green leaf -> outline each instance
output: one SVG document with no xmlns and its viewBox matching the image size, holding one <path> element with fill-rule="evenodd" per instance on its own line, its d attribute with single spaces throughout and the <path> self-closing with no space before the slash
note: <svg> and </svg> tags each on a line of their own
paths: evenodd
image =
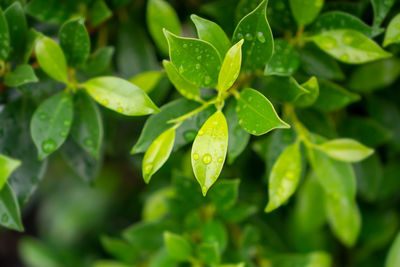
<svg viewBox="0 0 400 267">
<path fill-rule="evenodd" d="M 204 197 L 211 186 L 212 186 L 219 176 L 225 160 L 228 144 L 228 129 L 225 117 L 221 111 L 216 111 L 203 125 L 200 129 L 193 143 L 191 154 L 191 160 L 194 173 L 201 187 Z"/>
<path fill-rule="evenodd" d="M 190 82 L 201 87 L 214 87 L 217 85 L 218 75 L 221 65 L 221 59 L 216 49 L 212 45 L 205 41 L 196 39 L 179 37 L 165 30 L 165 32 L 169 45 L 169 54 L 172 62 L 182 76 Z"/>
<path fill-rule="evenodd" d="M 70 17 L 74 15 L 67 3 L 62 1 L 54 0 L 32 0 L 27 4 L 26 8 L 26 12 L 31 16 L 35 18 L 40 21 L 51 23 L 61 24 Z"/>
<path fill-rule="evenodd" d="M 398 14 L 391 20 L 388 26 L 386 31 L 384 40 L 383 45 L 385 47 L 393 43 L 399 43 L 400 41 L 400 14 Z"/>
<path fill-rule="evenodd" d="M 123 240 L 106 236 L 101 236 L 100 240 L 103 247 L 108 254 L 122 261 L 127 262 L 133 262 L 135 259 L 137 255 L 135 250 L 130 244 Z"/>
<path fill-rule="evenodd" d="M 219 74 L 218 80 L 217 91 L 224 92 L 231 88 L 237 79 L 239 75 L 242 61 L 242 50 L 241 50 L 244 40 L 242 39 L 228 50 L 223 61 Z"/>
<path fill-rule="evenodd" d="M 0 225 L 1 225 L 10 229 L 16 230 L 21 232 L 24 231 L 24 227 L 23 227 L 21 218 L 20 209 L 17 198 L 13 190 L 9 184 L 6 182 L 0 191 Z"/>
<path fill-rule="evenodd" d="M 265 76 L 264 79 L 263 93 L 269 98 L 272 98 L 284 102 L 295 103 L 301 96 L 310 94 L 311 93 L 302 86 L 291 76 Z"/>
<path fill-rule="evenodd" d="M 253 89 L 244 89 L 240 94 L 237 99 L 237 105 L 236 109 L 239 119 L 239 123 L 245 130 L 253 135 L 261 135 L 266 133 L 274 129 L 278 129 L 291 128 L 288 124 L 281 119 L 279 117 L 270 101 L 263 95 L 257 91 Z"/>
<path fill-rule="evenodd" d="M 231 46 L 231 43 L 226 34 L 221 28 L 220 26 L 213 22 L 205 19 L 193 14 L 191 15 L 191 19 L 193 22 L 195 24 L 198 36 L 202 40 L 208 42 L 216 48 L 219 53 L 220 57 L 223 58 Z"/>
<path fill-rule="evenodd" d="M 376 153 L 360 163 L 354 164 L 354 167 L 357 179 L 357 187 L 358 193 L 362 199 L 368 202 L 375 202 L 382 191 L 381 188 L 382 184 L 384 184 L 383 165 L 378 155 Z"/>
<path fill-rule="evenodd" d="M 21 161 L 16 159 L 11 158 L 0 154 L 0 190 L 3 188 L 7 181 L 7 180 L 12 172 L 13 172 L 21 165 Z"/>
<path fill-rule="evenodd" d="M 203 224 L 202 231 L 202 236 L 203 242 L 212 244 L 215 243 L 218 245 L 218 249 L 221 253 L 225 250 L 228 243 L 228 235 L 226 227 L 221 221 L 217 220 L 211 220 Z"/>
<path fill-rule="evenodd" d="M 370 92 L 375 90 L 382 89 L 394 83 L 400 76 L 400 61 L 396 58 L 390 58 L 383 60 L 374 62 L 361 66 L 354 71 L 349 78 L 348 87 L 353 90 L 359 92 Z"/>
<path fill-rule="evenodd" d="M 162 218 L 167 215 L 170 210 L 169 202 L 170 198 L 174 195 L 176 191 L 171 188 L 173 187 L 165 187 L 158 190 L 153 193 L 148 197 L 147 197 L 142 210 L 142 221 L 156 221 Z"/>
<path fill-rule="evenodd" d="M 88 13 L 90 23 L 91 25 L 96 26 L 102 23 L 106 20 L 112 16 L 112 12 L 108 7 L 104 0 L 95 0 L 89 9 L 89 15 Z"/>
<path fill-rule="evenodd" d="M 90 39 L 84 23 L 84 19 L 81 18 L 68 21 L 63 24 L 59 32 L 60 45 L 61 45 L 69 66 L 75 67 L 75 66 L 83 64 L 87 59 L 90 53 Z"/>
<path fill-rule="evenodd" d="M 147 25 L 150 33 L 157 46 L 163 54 L 167 55 L 169 50 L 168 49 L 168 44 L 163 33 L 163 28 L 177 35 L 181 35 L 181 28 L 179 18 L 172 6 L 166 1 L 162 0 L 149 0 L 147 6 Z"/>
<path fill-rule="evenodd" d="M 300 64 L 299 56 L 293 45 L 283 39 L 275 39 L 273 55 L 266 68 L 264 72 L 265 75 L 277 75 L 288 76 L 294 74 L 298 68 Z"/>
<path fill-rule="evenodd" d="M 7 21 L 3 11 L 0 8 L 0 60 L 4 60 L 3 61 L 7 59 L 10 49 L 10 35 Z"/>
<path fill-rule="evenodd" d="M 340 161 L 351 162 L 356 162 L 361 161 L 370 156 L 374 151 L 373 149 L 367 147 L 355 140 L 347 138 L 343 138 L 341 139 L 337 139 L 331 140 L 320 145 L 320 149 L 332 158 Z"/>
<path fill-rule="evenodd" d="M 144 72 L 131 78 L 130 81 L 132 83 L 141 89 L 146 93 L 150 93 L 159 82 L 164 75 L 164 72 L 158 71 L 147 71 L 149 72 Z"/>
<path fill-rule="evenodd" d="M 318 17 L 311 27 L 311 32 L 316 33 L 326 31 L 341 29 L 349 29 L 357 31 L 362 33 L 368 37 L 372 38 L 382 33 L 383 29 L 371 27 L 366 24 L 361 20 L 357 17 L 345 12 L 339 11 L 331 11 L 325 13 Z"/>
<path fill-rule="evenodd" d="M 34 142 L 38 150 L 38 156 L 41 161 L 56 150 L 62 145 L 69 133 L 73 118 L 73 104 L 71 96 L 67 93 L 61 92 L 45 100 L 36 110 L 33 115 L 31 122 L 31 134 Z"/>
<path fill-rule="evenodd" d="M 238 196 L 239 186 L 240 181 L 239 179 L 235 179 L 233 180 L 224 180 L 216 183 L 213 187 L 208 194 L 208 197 L 218 210 L 226 210 L 232 208 L 235 204 L 237 200 Z"/>
<path fill-rule="evenodd" d="M 315 77 L 311 77 L 309 80 L 302 84 L 301 85 L 304 89 L 308 91 L 308 93 L 300 95 L 296 100 L 294 103 L 297 106 L 301 107 L 305 107 L 310 106 L 315 103 L 315 102 L 318 98 L 319 94 L 319 85 L 317 80 Z"/>
<path fill-rule="evenodd" d="M 8 57 L 9 60 L 12 60 L 19 56 L 24 52 L 26 45 L 26 39 L 28 28 L 24 10 L 20 2 L 15 2 L 8 7 L 4 13 L 5 17 L 7 20 L 9 27 L 10 47 L 10 51 Z"/>
<path fill-rule="evenodd" d="M 266 15 L 267 0 L 263 0 L 256 8 L 242 19 L 237 26 L 233 35 L 233 44 L 243 39 L 245 40 L 242 48 L 243 54 L 243 69 L 247 71 L 254 71 L 258 69 L 264 70 L 265 66 L 272 56 L 274 48 L 272 32 L 268 23 Z"/>
<path fill-rule="evenodd" d="M 98 75 L 102 74 L 111 67 L 110 66 L 110 65 L 112 57 L 114 53 L 114 49 L 115 48 L 107 46 L 109 47 L 101 47 L 95 51 L 92 55 L 89 56 L 87 60 L 83 66 L 81 66 L 82 70 L 89 75 Z"/>
<path fill-rule="evenodd" d="M 387 15 L 392 6 L 394 5 L 395 1 L 396 0 L 384 0 L 386 1 L 378 0 L 371 0 L 372 5 L 374 13 L 374 17 L 373 26 L 375 27 L 379 27 L 382 23 Z"/>
<path fill-rule="evenodd" d="M 344 80 L 344 75 L 338 63 L 330 56 L 325 53 L 319 49 L 313 44 L 309 44 L 302 48 L 299 52 L 300 57 L 301 61 L 301 68 L 305 71 L 310 75 L 331 80 Z"/>
<path fill-rule="evenodd" d="M 328 221 L 336 237 L 345 245 L 349 247 L 354 245 L 360 232 L 361 224 L 361 219 L 360 212 L 354 200 L 351 200 L 345 197 L 337 197 L 327 194 L 325 201 L 326 208 Z"/>
<path fill-rule="evenodd" d="M 167 250 L 170 257 L 179 261 L 188 261 L 192 256 L 192 249 L 191 245 L 186 239 L 179 235 L 169 232 L 164 232 L 164 239 Z"/>
<path fill-rule="evenodd" d="M 290 0 L 290 6 L 294 17 L 300 27 L 305 26 L 313 22 L 320 12 L 322 8 L 324 5 L 324 0 Z"/>
<path fill-rule="evenodd" d="M 293 195 L 297 188 L 300 179 L 302 168 L 302 164 L 300 148 L 299 143 L 296 143 L 289 146 L 284 150 L 275 163 L 270 174 L 269 179 L 269 200 L 268 204 L 265 209 L 265 212 L 270 212 L 274 210 L 280 206 L 284 203 Z"/>
<path fill-rule="evenodd" d="M 146 152 L 143 159 L 142 168 L 142 174 L 145 182 L 148 184 L 153 174 L 158 171 L 168 159 L 171 153 L 174 144 L 175 136 L 175 128 L 170 128 L 172 129 L 167 130 L 155 139 Z"/>
<path fill-rule="evenodd" d="M 229 164 L 232 164 L 234 161 L 246 148 L 250 138 L 250 135 L 239 125 L 239 121 L 237 113 L 235 109 L 236 104 L 235 101 L 230 101 L 226 106 L 225 110 L 224 110 L 226 117 L 228 125 L 228 132 L 229 136 L 228 149 L 227 155 Z"/>
<path fill-rule="evenodd" d="M 272 132 L 267 144 L 261 153 L 260 157 L 267 163 L 268 172 L 271 172 L 273 166 L 279 157 L 282 153 L 288 146 L 293 144 L 296 140 L 297 136 L 296 132 L 293 128 L 282 131 L 276 131 Z"/>
<path fill-rule="evenodd" d="M 163 65 L 170 81 L 181 95 L 189 99 L 196 100 L 200 100 L 200 92 L 198 86 L 195 85 L 191 83 L 181 76 L 178 71 L 175 67 L 170 61 L 164 60 L 163 61 Z"/>
<path fill-rule="evenodd" d="M 74 121 L 72 126 L 71 133 L 73 137 L 79 145 L 91 155 L 95 158 L 98 158 L 101 147 L 103 140 L 103 123 L 100 112 L 97 105 L 94 102 L 85 92 L 81 91 L 76 94 L 74 101 Z"/>
<path fill-rule="evenodd" d="M 398 233 L 391 246 L 386 258 L 385 265 L 385 267 L 395 267 L 399 265 L 400 263 L 400 233 Z"/>
<path fill-rule="evenodd" d="M 67 67 L 66 60 L 63 52 L 59 45 L 53 40 L 45 36 L 41 36 L 36 40 L 35 51 L 36 55 L 40 66 L 50 77 L 58 81 L 66 83 L 68 82 Z"/>
<path fill-rule="evenodd" d="M 355 102 L 360 100 L 360 95 L 352 93 L 346 90 L 340 86 L 334 83 L 324 80 L 319 80 L 319 94 L 317 99 L 312 106 L 323 111 L 329 112 L 341 109 Z"/>
<path fill-rule="evenodd" d="M 217 245 L 216 243 L 202 243 L 204 244 L 200 244 L 197 248 L 197 253 L 200 259 L 205 263 L 210 265 L 217 264 L 219 263 L 220 259 L 220 257 Z"/>
<path fill-rule="evenodd" d="M 384 50 L 373 41 L 358 31 L 347 29 L 342 29 L 338 30 L 332 30 L 320 33 L 309 38 L 314 42 L 314 43 L 327 53 L 339 60 L 345 63 L 356 64 L 360 64 L 380 59 L 391 57 L 392 55 Z"/>
<path fill-rule="evenodd" d="M 24 84 L 29 83 L 37 82 L 39 80 L 38 79 L 35 74 L 33 69 L 30 65 L 26 64 L 21 64 L 23 65 L 20 65 L 15 69 L 11 72 L 7 73 L 5 77 L 4 78 L 4 84 L 11 87 L 18 87 Z"/>
<path fill-rule="evenodd" d="M 356 192 L 356 182 L 354 172 L 351 164 L 334 160 L 329 157 L 323 152 L 317 149 L 311 148 L 313 149 L 307 149 L 309 161 L 315 173 L 318 180 L 324 189 L 328 194 L 334 198 L 339 199 L 344 199 L 353 200 L 355 196 Z"/>
<path fill-rule="evenodd" d="M 31 237 L 25 237 L 20 240 L 19 247 L 19 254 L 22 260 L 26 265 L 34 267 L 61 267 L 59 260 L 54 254 L 53 250 L 46 246 L 41 242 Z"/>
<path fill-rule="evenodd" d="M 146 115 L 159 112 L 158 108 L 146 94 L 141 89 L 129 82 L 120 78 L 108 76 L 98 77 L 90 79 L 83 84 L 90 96 L 102 105 L 119 113 L 130 116 L 135 116 Z"/>
</svg>

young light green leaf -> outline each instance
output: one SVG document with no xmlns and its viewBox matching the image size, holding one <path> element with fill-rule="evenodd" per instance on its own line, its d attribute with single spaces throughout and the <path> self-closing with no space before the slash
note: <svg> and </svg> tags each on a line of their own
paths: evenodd
<svg viewBox="0 0 400 267">
<path fill-rule="evenodd" d="M 36 55 L 40 66 L 50 77 L 58 81 L 66 83 L 68 82 L 67 67 L 66 60 L 63 52 L 59 45 L 53 40 L 45 36 L 41 36 L 36 40 L 35 51 Z"/>
<path fill-rule="evenodd" d="M 372 5 L 374 13 L 374 17 L 373 26 L 375 27 L 379 27 L 382 23 L 387 15 L 392 6 L 394 5 L 395 1 L 396 0 L 383 0 L 385 1 L 379 0 L 371 0 Z"/>
<path fill-rule="evenodd" d="M 178 71 L 175 67 L 170 61 L 164 60 L 163 61 L 163 65 L 170 81 L 181 95 L 189 99 L 196 100 L 201 100 L 200 95 L 199 87 L 191 83 L 181 76 Z"/>
<path fill-rule="evenodd" d="M 242 50 L 241 50 L 244 40 L 242 39 L 228 50 L 223 61 L 219 74 L 218 80 L 217 91 L 224 92 L 231 88 L 237 79 L 239 75 L 242 61 Z"/>
<path fill-rule="evenodd" d="M 218 178 L 223 166 L 227 152 L 228 142 L 228 129 L 225 117 L 221 111 L 218 111 L 208 119 L 200 129 L 193 143 L 191 154 L 191 160 L 194 173 L 201 187 L 203 195 L 205 196 L 210 188 Z"/>
<path fill-rule="evenodd" d="M 5 15 L 1 8 L 0 9 L 0 60 L 6 60 L 8 56 L 10 48 L 10 37 L 8 25 Z"/>
<path fill-rule="evenodd" d="M 5 77 L 4 78 L 4 84 L 11 87 L 17 87 L 27 83 L 37 82 L 39 80 L 38 79 L 35 74 L 33 68 L 28 64 L 23 64 L 21 65 L 20 65 L 15 69 L 11 72 L 7 73 Z"/>
<path fill-rule="evenodd" d="M 20 2 L 15 2 L 7 8 L 4 14 L 7 20 L 7 24 L 9 25 L 10 45 L 10 52 L 8 56 L 9 61 L 13 60 L 22 54 L 25 50 L 26 44 L 26 40 L 28 28 L 27 23 L 25 16 L 25 12 Z"/>
<path fill-rule="evenodd" d="M 46 100 L 37 108 L 32 117 L 30 128 L 33 140 L 38 150 L 38 156 L 41 161 L 61 146 L 64 142 L 69 133 L 73 118 L 73 104 L 71 96 L 67 93 L 61 92 Z"/>
<path fill-rule="evenodd" d="M 164 232 L 164 240 L 169 256 L 174 259 L 180 261 L 187 261 L 191 258 L 193 253 L 191 245 L 185 238 L 179 235 L 169 232 Z"/>
<path fill-rule="evenodd" d="M 179 18 L 172 6 L 166 1 L 162 0 L 149 0 L 147 6 L 147 15 L 146 13 L 147 24 L 150 33 L 157 46 L 163 54 L 168 55 L 168 44 L 163 33 L 163 28 L 177 35 L 181 35 L 181 28 Z"/>
<path fill-rule="evenodd" d="M 341 29 L 350 29 L 358 31 L 371 38 L 375 37 L 383 32 L 383 29 L 375 27 L 371 27 L 355 16 L 341 11 L 330 11 L 323 14 L 316 19 L 315 23 L 312 24 L 311 31 L 315 33 L 332 30 Z"/>
<path fill-rule="evenodd" d="M 172 151 L 174 145 L 175 135 L 175 130 L 176 129 L 172 128 L 167 130 L 155 139 L 146 152 L 143 159 L 142 168 L 142 172 L 143 178 L 146 183 L 150 183 L 149 182 L 153 174 L 158 171 L 168 159 Z"/>
<path fill-rule="evenodd" d="M 320 145 L 320 149 L 324 152 L 329 156 L 335 159 L 340 161 L 351 162 L 356 162 L 361 161 L 370 156 L 374 151 L 374 150 L 365 146 L 357 141 L 353 139 L 345 138 L 340 139 L 336 139 L 328 141 Z"/>
<path fill-rule="evenodd" d="M 264 79 L 264 84 L 262 92 L 269 98 L 272 98 L 284 102 L 295 103 L 300 96 L 305 95 L 311 93 L 302 86 L 291 76 L 265 76 Z"/>
<path fill-rule="evenodd" d="M 221 65 L 221 59 L 216 49 L 212 45 L 205 41 L 196 39 L 179 37 L 167 31 L 165 31 L 169 46 L 169 52 L 171 61 L 178 70 L 179 74 L 181 75 L 190 82 L 201 87 L 216 87 L 218 80 L 218 75 Z"/>
<path fill-rule="evenodd" d="M 108 76 L 93 78 L 83 84 L 89 94 L 99 103 L 108 108 L 118 112 L 119 113 L 130 116 L 137 116 L 146 115 L 159 112 L 158 108 L 147 95 L 141 89 L 129 82 L 120 78 Z"/>
<path fill-rule="evenodd" d="M 130 81 L 132 83 L 141 89 L 146 93 L 150 93 L 159 82 L 164 75 L 164 72 L 160 71 L 147 71 L 149 72 L 144 72 L 131 78 Z"/>
<path fill-rule="evenodd" d="M 236 110 L 238 114 L 239 123 L 245 130 L 253 135 L 261 135 L 266 133 L 274 129 L 283 128 L 290 128 L 290 126 L 279 117 L 274 108 L 271 102 L 263 95 L 257 91 L 253 89 L 244 89 L 237 98 L 237 105 Z"/>
<path fill-rule="evenodd" d="M 7 182 L 0 191 L 0 225 L 4 226 L 10 229 L 16 230 L 21 232 L 24 231 L 24 227 L 23 227 L 21 218 L 20 209 L 16 196 L 13 190 Z"/>
<path fill-rule="evenodd" d="M 400 265 L 400 231 L 396 236 L 393 242 L 387 255 L 385 263 L 385 267 L 395 267 Z"/>
<path fill-rule="evenodd" d="M 385 47 L 393 43 L 399 43 L 400 41 L 400 14 L 398 14 L 391 20 L 386 31 L 384 40 L 383 45 Z"/>
<path fill-rule="evenodd" d="M 265 209 L 265 212 L 270 212 L 274 210 L 280 206 L 284 203 L 293 195 L 297 188 L 301 173 L 302 168 L 302 164 L 300 148 L 300 144 L 296 142 L 285 149 L 279 157 L 275 163 L 270 174 L 269 179 L 269 200 L 268 204 Z"/>
<path fill-rule="evenodd" d="M 300 27 L 303 27 L 313 22 L 320 12 L 324 4 L 324 0 L 290 0 L 290 6 L 294 17 Z"/>
<path fill-rule="evenodd" d="M 208 42 L 214 46 L 220 54 L 221 58 L 223 58 L 231 46 L 231 43 L 226 34 L 221 28 L 220 26 L 213 22 L 205 19 L 193 14 L 191 15 L 191 19 L 195 25 L 197 30 L 197 33 L 200 39 Z"/>
<path fill-rule="evenodd" d="M 294 74 L 300 65 L 300 61 L 299 56 L 293 45 L 283 39 L 276 39 L 275 42 L 273 55 L 266 68 L 264 72 L 265 75 L 281 75 L 285 76 Z"/>
<path fill-rule="evenodd" d="M 85 150 L 96 159 L 98 158 L 101 146 L 103 139 L 103 124 L 100 112 L 97 105 L 94 102 L 84 91 L 76 93 L 76 96 L 74 100 L 74 121 L 71 129 L 71 133 L 76 142 Z"/>
<path fill-rule="evenodd" d="M 16 159 L 11 158 L 0 154 L 0 190 L 3 188 L 7 181 L 7 180 L 11 173 L 21 165 L 21 161 Z"/>
<path fill-rule="evenodd" d="M 84 63 L 88 57 L 90 53 L 90 39 L 84 23 L 84 19 L 81 18 L 68 21 L 62 25 L 59 34 L 60 44 L 62 48 L 68 63 L 68 65 L 74 67 Z"/>
<path fill-rule="evenodd" d="M 314 42 L 314 43 L 327 53 L 345 63 L 356 64 L 360 64 L 380 59 L 391 57 L 392 55 L 384 50 L 373 41 L 358 31 L 347 29 L 341 29 L 339 30 L 333 30 L 320 33 L 309 38 Z"/>
<path fill-rule="evenodd" d="M 308 93 L 300 95 L 295 101 L 294 103 L 296 106 L 303 107 L 311 106 L 318 98 L 319 94 L 319 85 L 317 80 L 315 77 L 311 77 L 310 79 L 301 85 L 301 87 L 302 87 L 308 91 Z"/>
<path fill-rule="evenodd" d="M 360 232 L 361 224 L 361 219 L 360 212 L 355 201 L 344 197 L 337 197 L 327 194 L 326 193 L 325 203 L 328 221 L 333 232 L 338 239 L 345 245 L 351 248 L 355 243 Z"/>
<path fill-rule="evenodd" d="M 96 26 L 100 24 L 112 16 L 112 12 L 108 7 L 104 0 L 94 0 L 89 9 L 89 13 L 88 16 L 90 20 L 90 24 L 94 26 Z"/>
<path fill-rule="evenodd" d="M 233 42 L 235 43 L 243 39 L 245 39 L 242 49 L 243 53 L 243 69 L 247 71 L 253 71 L 259 69 L 263 69 L 272 56 L 274 48 L 272 32 L 268 23 L 266 15 L 267 0 L 263 0 L 258 6 L 258 7 L 251 12 L 242 19 L 237 26 L 233 35 Z"/>
</svg>

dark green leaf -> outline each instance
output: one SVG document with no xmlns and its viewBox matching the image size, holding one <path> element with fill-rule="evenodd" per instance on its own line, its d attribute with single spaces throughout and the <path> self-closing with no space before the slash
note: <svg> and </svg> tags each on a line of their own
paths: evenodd
<svg viewBox="0 0 400 267">
<path fill-rule="evenodd" d="M 283 39 L 276 39 L 275 42 L 273 55 L 266 68 L 264 74 L 269 75 L 281 75 L 285 76 L 294 74 L 298 68 L 300 63 L 299 56 L 293 45 Z"/>
<path fill-rule="evenodd" d="M 300 27 L 305 26 L 313 22 L 320 12 L 324 4 L 324 0 L 290 0 L 290 6 L 294 17 Z"/>
<path fill-rule="evenodd" d="M 264 79 L 264 85 L 263 92 L 267 97 L 276 99 L 281 101 L 294 103 L 298 101 L 301 96 L 311 95 L 309 91 L 298 83 L 292 76 L 284 77 L 286 76 L 265 76 Z"/>
<path fill-rule="evenodd" d="M 232 207 L 233 207 L 237 200 L 240 180 L 238 179 L 234 179 L 236 180 L 225 180 L 218 182 L 213 186 L 208 195 L 209 198 L 216 208 L 220 210 L 226 210 Z"/>
<path fill-rule="evenodd" d="M 17 198 L 13 190 L 7 182 L 0 191 L 0 225 L 7 227 L 7 228 L 19 231 L 24 231 L 24 226 L 23 228 L 21 217 L 20 210 Z"/>
<path fill-rule="evenodd" d="M 10 35 L 7 21 L 3 11 L 0 8 L 0 59 L 4 61 L 5 60 L 7 59 L 10 49 Z"/>
<path fill-rule="evenodd" d="M 217 244 L 215 243 L 202 243 L 204 244 L 200 244 L 197 249 L 197 253 L 199 257 L 204 263 L 212 265 L 213 264 L 218 264 L 220 260 L 220 257 Z"/>
<path fill-rule="evenodd" d="M 136 253 L 137 253 L 134 248 L 130 244 L 123 240 L 106 236 L 102 236 L 100 239 L 102 245 L 109 255 L 114 256 L 114 257 L 127 263 L 133 262 L 137 256 Z"/>
<path fill-rule="evenodd" d="M 24 10 L 20 2 L 15 2 L 7 8 L 4 14 L 7 20 L 9 26 L 10 44 L 10 52 L 8 56 L 8 60 L 12 60 L 19 56 L 24 52 L 26 45 L 26 38 L 28 29 L 26 20 Z"/>
<path fill-rule="evenodd" d="M 91 75 L 98 75 L 102 74 L 107 70 L 110 68 L 111 59 L 112 59 L 114 52 L 114 48 L 112 47 L 102 47 L 98 49 L 91 55 L 90 55 L 85 63 L 82 67 L 83 71 L 88 74 Z"/>
<path fill-rule="evenodd" d="M 308 93 L 300 95 L 296 100 L 294 104 L 297 106 L 301 107 L 305 107 L 310 106 L 315 103 L 315 102 L 318 98 L 319 94 L 319 85 L 317 80 L 315 77 L 311 77 L 311 78 L 300 86 L 304 88 L 304 89 L 308 91 Z"/>
<path fill-rule="evenodd" d="M 95 0 L 91 6 L 90 5 L 89 14 L 89 20 L 91 25 L 96 26 L 102 23 L 106 20 L 112 16 L 112 12 L 108 7 L 104 0 Z"/>
<path fill-rule="evenodd" d="M 217 220 L 210 220 L 203 225 L 202 230 L 202 238 L 204 243 L 217 243 L 219 252 L 223 252 L 225 250 L 228 243 L 228 235 L 226 227 L 221 221 Z"/>
<path fill-rule="evenodd" d="M 395 2 L 395 0 L 371 0 L 372 5 L 374 13 L 374 21 L 373 23 L 374 27 L 379 27 L 382 23 L 386 16 L 389 11 L 394 4 Z"/>
<path fill-rule="evenodd" d="M 11 72 L 7 73 L 5 77 L 4 76 L 4 81 L 5 85 L 12 87 L 18 87 L 24 84 L 29 83 L 37 82 L 38 80 L 31 66 L 27 64 L 23 64 L 21 65 L 20 65 L 15 69 Z"/>
</svg>

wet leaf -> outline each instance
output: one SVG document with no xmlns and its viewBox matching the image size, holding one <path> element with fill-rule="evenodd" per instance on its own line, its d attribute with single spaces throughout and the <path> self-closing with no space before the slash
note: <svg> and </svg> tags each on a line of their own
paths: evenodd
<svg viewBox="0 0 400 267">
<path fill-rule="evenodd" d="M 227 151 L 228 143 L 228 129 L 225 117 L 221 111 L 218 111 L 206 121 L 200 129 L 193 143 L 191 154 L 191 160 L 194 173 L 201 187 L 203 195 L 205 196 L 210 188 L 218 178 L 223 167 Z"/>
<path fill-rule="evenodd" d="M 23 65 L 20 65 L 15 69 L 11 72 L 7 73 L 5 77 L 4 78 L 4 83 L 8 86 L 13 87 L 17 87 L 27 83 L 31 83 L 39 81 L 35 74 L 33 69 L 30 65 L 26 64 L 21 64 Z"/>
<path fill-rule="evenodd" d="M 383 45 L 385 47 L 393 43 L 399 43 L 400 41 L 400 14 L 398 14 L 391 20 L 388 26 L 386 31 L 384 40 Z"/>
<path fill-rule="evenodd" d="M 0 190 L 3 188 L 7 181 L 7 180 L 12 172 L 13 172 L 21 165 L 21 161 L 4 155 L 0 154 Z"/>
<path fill-rule="evenodd" d="M 356 162 L 361 161 L 370 156 L 374 151 L 374 150 L 367 147 L 357 141 L 353 139 L 345 138 L 340 139 L 336 139 L 328 141 L 320 145 L 320 149 L 332 158 L 340 161 L 351 162 Z"/>
<path fill-rule="evenodd" d="M 299 26 L 305 26 L 313 22 L 320 12 L 324 4 L 324 0 L 290 0 L 290 5 L 293 15 Z"/>
<path fill-rule="evenodd" d="M 371 0 L 372 5 L 374 13 L 374 19 L 373 26 L 376 27 L 380 26 L 387 15 L 392 6 L 394 5 L 395 1 L 396 0 L 383 0 L 385 1 L 379 0 Z"/>
<path fill-rule="evenodd" d="M 0 225 L 4 226 L 10 229 L 16 230 L 21 232 L 24 231 L 24 227 L 23 227 L 21 218 L 20 209 L 17 199 L 13 190 L 7 182 L 0 191 Z"/>
<path fill-rule="evenodd" d="M 279 117 L 270 101 L 263 95 L 257 91 L 253 89 L 244 89 L 240 94 L 237 99 L 237 105 L 236 109 L 239 119 L 239 123 L 245 130 L 253 135 L 261 135 L 266 133 L 274 129 L 285 128 L 291 127 L 281 119 Z"/>
<path fill-rule="evenodd" d="M 239 75 L 242 61 L 242 51 L 241 49 L 244 41 L 242 39 L 228 50 L 223 61 L 219 74 L 218 80 L 217 91 L 224 92 L 231 88 L 237 79 Z"/>
<path fill-rule="evenodd" d="M 319 85 L 317 80 L 315 77 L 311 77 L 309 80 L 302 84 L 301 85 L 304 89 L 308 91 L 308 93 L 300 95 L 296 100 L 294 103 L 297 106 L 301 107 L 305 107 L 310 106 L 315 103 L 315 102 L 318 98 L 319 94 Z"/>
<path fill-rule="evenodd" d="M 267 75 L 279 75 L 286 76 L 294 74 L 298 68 L 300 64 L 299 56 L 293 45 L 283 39 L 276 39 L 274 46 L 274 51 L 273 55 L 266 68 L 264 74 Z"/>
</svg>

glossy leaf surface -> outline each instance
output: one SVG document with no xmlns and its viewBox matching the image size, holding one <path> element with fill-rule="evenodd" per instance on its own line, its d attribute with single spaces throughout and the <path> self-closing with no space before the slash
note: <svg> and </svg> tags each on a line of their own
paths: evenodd
<svg viewBox="0 0 400 267">
<path fill-rule="evenodd" d="M 134 84 L 146 93 L 150 93 L 159 82 L 164 75 L 164 73 L 160 71 L 147 71 L 149 72 L 144 72 L 138 75 L 137 75 L 130 79 L 130 82 Z"/>
<path fill-rule="evenodd" d="M 384 40 L 383 45 L 385 47 L 393 43 L 399 43 L 400 41 L 400 14 L 399 14 L 393 18 L 390 22 L 386 31 Z"/>
<path fill-rule="evenodd" d="M 1 215 L 0 225 L 5 226 L 5 227 L 19 231 L 24 231 L 24 227 L 23 227 L 21 218 L 19 205 L 16 197 L 14 192 L 10 185 L 7 182 L 0 191 L 0 217 Z"/>
<path fill-rule="evenodd" d="M 337 139 L 331 140 L 320 145 L 321 150 L 331 157 L 337 160 L 348 162 L 356 162 L 361 161 L 369 156 L 375 151 L 352 139 L 343 138 L 341 139 Z"/>
<path fill-rule="evenodd" d="M 379 0 L 371 0 L 372 5 L 374 13 L 374 19 L 373 24 L 376 28 L 377 27 L 382 23 L 392 6 L 394 5 L 395 1 L 396 0 L 383 0 L 385 1 Z"/>
<path fill-rule="evenodd" d="M 10 44 L 10 52 L 8 56 L 8 60 L 12 60 L 20 56 L 24 52 L 26 45 L 28 28 L 27 23 L 25 16 L 24 9 L 20 2 L 15 2 L 7 8 L 4 13 L 6 19 L 9 26 Z"/>
<path fill-rule="evenodd" d="M 253 89 L 246 89 L 242 91 L 237 99 L 237 105 L 236 110 L 238 114 L 239 123 L 245 130 L 253 135 L 261 135 L 266 133 L 274 129 L 283 128 L 289 128 L 290 126 L 281 119 L 279 117 L 270 101 L 263 95 L 257 91 Z"/>
<path fill-rule="evenodd" d="M 283 39 L 276 39 L 274 46 L 274 51 L 273 55 L 266 68 L 264 74 L 269 75 L 281 75 L 285 76 L 288 75 L 292 75 L 298 68 L 300 64 L 299 56 L 293 45 L 289 43 Z"/>
<path fill-rule="evenodd" d="M 125 80 L 119 78 L 108 76 L 103 77 L 99 77 L 91 79 L 83 84 L 88 93 L 99 103 L 108 108 L 118 112 L 119 113 L 130 116 L 135 116 L 146 115 L 158 112 L 159 110 L 148 96 L 140 88 Z"/>
<path fill-rule="evenodd" d="M 217 88 L 219 92 L 224 92 L 231 88 L 237 79 L 239 75 L 242 61 L 242 51 L 241 49 L 244 41 L 242 39 L 228 50 L 223 61 L 220 71 L 218 79 L 218 83 Z"/>
<path fill-rule="evenodd" d="M 221 111 L 216 111 L 203 125 L 200 129 L 193 143 L 191 154 L 191 160 L 194 173 L 201 187 L 203 195 L 205 196 L 210 188 L 218 178 L 224 164 L 228 145 L 228 126 L 225 117 Z"/>
<path fill-rule="evenodd" d="M 7 181 L 7 180 L 12 172 L 21 165 L 21 161 L 0 154 L 0 190 L 3 188 Z"/>
</svg>

